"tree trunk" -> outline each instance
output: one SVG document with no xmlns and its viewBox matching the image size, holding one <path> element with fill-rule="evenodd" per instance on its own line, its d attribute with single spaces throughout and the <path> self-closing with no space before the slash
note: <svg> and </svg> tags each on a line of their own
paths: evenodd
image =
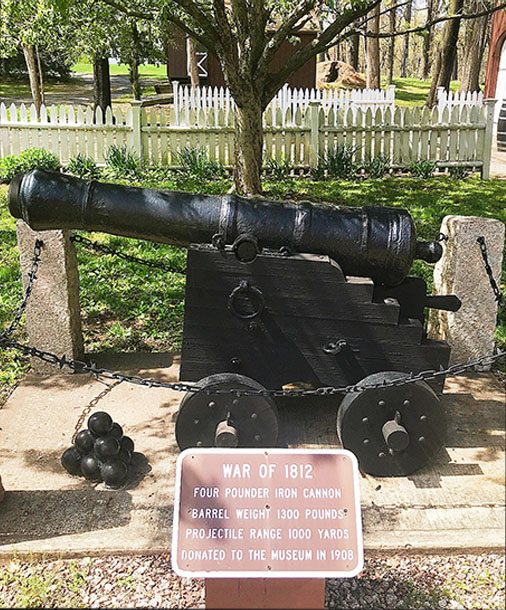
<svg viewBox="0 0 506 610">
<path fill-rule="evenodd" d="M 430 88 L 427 100 L 426 105 L 432 108 L 436 105 L 437 101 L 437 95 L 438 81 L 441 65 L 441 51 L 439 47 L 438 47 L 435 54 L 436 58 L 436 62 L 434 70 Z"/>
<path fill-rule="evenodd" d="M 141 98 L 142 90 L 139 75 L 139 63 L 137 58 L 134 58 L 129 65 L 129 78 L 132 88 L 133 96 L 134 100 L 140 100 Z"/>
<path fill-rule="evenodd" d="M 35 49 L 33 45 L 22 44 L 22 46 L 25 60 L 28 71 L 30 85 L 33 101 L 38 114 L 40 114 L 40 110 L 42 103 L 42 93 L 40 87 L 40 82 L 37 67 Z"/>
<path fill-rule="evenodd" d="M 483 40 L 485 39 L 489 16 L 484 16 L 466 24 L 466 33 L 464 41 L 464 58 L 462 64 L 462 74 L 460 90 L 466 92 L 470 92 L 479 91 L 479 80 L 484 48 Z M 472 12 L 479 10 L 478 0 L 474 0 L 469 10 Z"/>
<path fill-rule="evenodd" d="M 451 80 L 458 80 L 459 63 L 458 58 L 458 49 L 457 49 L 454 56 L 454 60 L 451 77 Z"/>
<path fill-rule="evenodd" d="M 434 74 L 427 102 L 428 107 L 433 107 L 437 101 L 437 88 L 442 87 L 448 92 L 454 67 L 461 19 L 454 19 L 446 22 L 444 27 L 438 60 Z M 464 0 L 450 0 L 449 14 L 455 15 L 460 13 L 464 4 Z"/>
<path fill-rule="evenodd" d="M 422 60 L 422 79 L 428 80 L 430 76 L 430 53 L 432 38 L 432 28 L 428 27 L 423 41 Z M 433 17 L 433 0 L 428 0 L 427 5 L 427 22 L 431 21 Z"/>
<path fill-rule="evenodd" d="M 234 184 L 237 191 L 249 195 L 254 195 L 262 192 L 261 176 L 263 149 L 263 128 L 262 121 L 263 111 L 260 99 L 253 94 L 243 103 L 238 102 L 236 96 L 235 99 L 237 104 L 236 111 Z"/>
<path fill-rule="evenodd" d="M 395 44 L 396 36 L 391 36 L 389 43 L 387 59 L 387 69 L 388 83 L 392 85 L 393 79 L 394 64 L 395 52 Z M 396 27 L 396 11 L 394 7 L 389 14 L 389 19 L 390 31 L 392 34 L 395 33 Z"/>
<path fill-rule="evenodd" d="M 197 87 L 199 84 L 199 74 L 198 63 L 194 41 L 189 37 L 187 37 L 187 51 L 189 62 L 190 78 L 192 87 Z"/>
<path fill-rule="evenodd" d="M 451 78 L 455 62 L 458 38 L 461 19 L 454 19 L 446 22 L 443 32 L 441 51 L 441 61 L 439 75 L 437 85 L 449 90 Z M 461 12 L 464 4 L 464 0 L 450 0 L 449 14 L 455 15 Z"/>
<path fill-rule="evenodd" d="M 141 100 L 141 85 L 139 75 L 139 65 L 140 63 L 138 51 L 139 45 L 139 34 L 136 23 L 134 21 L 131 25 L 132 53 L 130 56 L 129 67 L 129 79 L 132 87 L 132 91 L 134 100 Z"/>
<path fill-rule="evenodd" d="M 380 51 L 379 38 L 367 37 L 367 52 L 366 75 L 366 87 L 372 89 L 380 89 Z M 369 23 L 368 31 L 374 34 L 379 32 L 380 14 L 380 6 L 379 4 L 372 10 L 373 17 Z"/>
<path fill-rule="evenodd" d="M 170 52 L 169 43 L 166 37 L 164 36 L 162 43 L 163 47 L 163 53 L 165 60 L 165 70 L 167 81 L 169 82 L 171 81 L 170 74 L 170 63 L 169 65 L 170 57 Z"/>
<path fill-rule="evenodd" d="M 359 65 L 359 34 L 354 34 L 350 37 L 349 44 L 349 55 L 348 62 L 354 69 L 354 70 L 358 71 Z"/>
<path fill-rule="evenodd" d="M 401 77 L 406 79 L 408 67 L 409 51 L 409 34 L 405 34 L 403 42 L 403 51 L 401 65 Z M 412 3 L 411 1 L 406 4 L 405 11 L 405 25 L 406 29 L 409 29 L 411 21 L 412 11 Z"/>
<path fill-rule="evenodd" d="M 37 62 L 37 67 L 39 79 L 41 98 L 42 103 L 45 104 L 44 81 L 43 71 L 40 56 L 39 50 L 38 46 L 35 46 L 35 51 Z"/>
<path fill-rule="evenodd" d="M 93 70 L 94 92 L 94 104 L 95 108 L 100 107 L 105 116 L 106 107 L 111 106 L 111 92 L 109 66 L 109 60 L 107 56 L 104 56 L 100 53 L 95 53 L 93 60 Z"/>
</svg>

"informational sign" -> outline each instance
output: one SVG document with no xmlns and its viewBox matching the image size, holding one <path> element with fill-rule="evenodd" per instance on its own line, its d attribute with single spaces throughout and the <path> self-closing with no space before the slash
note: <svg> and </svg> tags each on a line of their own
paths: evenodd
<svg viewBox="0 0 506 610">
<path fill-rule="evenodd" d="M 363 550 L 357 464 L 355 456 L 347 450 L 231 449 L 195 449 L 186 450 L 180 454 L 177 464 L 172 554 L 174 572 L 182 576 L 215 577 L 352 577 L 362 570 Z"/>
</svg>

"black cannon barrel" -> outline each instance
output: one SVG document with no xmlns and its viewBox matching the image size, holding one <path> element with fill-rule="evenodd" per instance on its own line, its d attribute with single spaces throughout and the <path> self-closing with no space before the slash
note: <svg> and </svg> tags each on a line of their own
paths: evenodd
<svg viewBox="0 0 506 610">
<path fill-rule="evenodd" d="M 220 234 L 226 244 L 232 244 L 237 237 L 244 234 L 254 235 L 261 247 L 276 248 L 286 247 L 294 251 L 328 255 L 339 263 L 345 274 L 371 277 L 376 281 L 389 285 L 400 284 L 408 273 L 415 257 L 434 262 L 441 256 L 439 243 L 435 242 L 417 242 L 413 219 L 406 210 L 381 207 L 350 208 L 305 202 L 282 202 L 258 198 L 241 197 L 233 194 L 218 196 L 193 194 L 86 181 L 60 173 L 36 170 L 14 178 L 9 189 L 9 209 L 14 217 L 23 219 L 33 230 L 62 229 L 79 229 L 97 231 L 177 245 L 212 243 L 213 236 Z"/>
</svg>

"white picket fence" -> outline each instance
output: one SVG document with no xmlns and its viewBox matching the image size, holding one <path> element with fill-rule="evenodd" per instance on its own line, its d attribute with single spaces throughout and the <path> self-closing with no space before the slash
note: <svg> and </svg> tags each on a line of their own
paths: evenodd
<svg viewBox="0 0 506 610">
<path fill-rule="evenodd" d="M 427 108 L 391 108 L 335 110 L 331 107 L 326 113 L 319 102 L 310 103 L 305 111 L 270 107 L 264 116 L 265 155 L 281 161 L 286 160 L 298 171 L 317 166 L 320 158 L 341 144 L 352 147 L 356 163 L 367 161 L 379 155 L 387 156 L 393 167 L 406 168 L 414 161 L 426 159 L 436 162 L 440 167 L 457 166 L 479 168 L 484 179 L 489 177 L 494 100 L 486 100 L 483 105 L 446 107 L 442 112 L 436 107 L 431 111 Z M 38 117 L 33 104 L 30 108 L 0 105 L 0 156 L 15 154 L 32 147 L 43 148 L 56 154 L 64 165 L 80 152 L 103 164 L 110 145 L 128 146 L 147 164 L 159 164 L 178 167 L 178 153 L 187 147 L 204 147 L 211 158 L 231 167 L 234 159 L 234 113 L 221 108 L 209 112 L 189 110 L 185 126 L 177 124 L 174 107 L 171 111 L 141 108 L 140 102 L 133 102 L 126 112 L 108 109 L 104 117 L 99 109 L 95 114 L 91 108 L 66 106 L 42 108 Z"/>
<path fill-rule="evenodd" d="M 437 94 L 437 105 L 441 114 L 446 107 L 451 112 L 455 106 L 482 106 L 484 102 L 483 92 L 457 92 L 447 91 L 442 87 L 438 87 Z"/>
<path fill-rule="evenodd" d="M 391 86 L 386 90 L 366 89 L 340 90 L 336 89 L 294 88 L 285 85 L 272 100 L 266 110 L 271 111 L 280 109 L 284 115 L 289 108 L 294 116 L 298 108 L 304 113 L 311 103 L 318 102 L 327 114 L 331 108 L 336 112 L 339 108 L 346 112 L 349 108 L 365 110 L 370 107 L 373 111 L 379 108 L 390 107 L 393 112 L 395 105 L 395 86 Z M 191 110 L 198 112 L 202 110 L 207 114 L 213 111 L 217 122 L 219 109 L 223 109 L 227 118 L 234 108 L 234 102 L 229 89 L 224 87 L 213 87 L 201 86 L 193 88 L 187 85 L 182 86 L 177 81 L 173 81 L 174 107 L 175 112 L 174 119 L 176 125 L 189 125 L 189 114 Z"/>
<path fill-rule="evenodd" d="M 27 108 L 23 103 L 18 107 L 13 103 L 7 108 L 3 102 L 0 106 L 0 158 L 9 154 L 17 154 L 29 148 L 42 148 L 55 154 L 63 165 L 79 153 L 91 157 L 99 163 L 104 163 L 108 148 L 113 144 L 135 148 L 134 135 L 134 115 L 132 107 L 128 108 L 125 114 L 118 106 L 113 110 L 109 107 L 104 115 L 99 107 L 95 111 L 90 107 L 63 105 L 46 108 L 43 104 L 38 114 L 33 104 Z"/>
</svg>

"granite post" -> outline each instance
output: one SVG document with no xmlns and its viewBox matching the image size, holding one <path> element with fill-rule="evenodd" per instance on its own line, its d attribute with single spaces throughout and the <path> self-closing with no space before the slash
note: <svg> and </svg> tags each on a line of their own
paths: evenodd
<svg viewBox="0 0 506 610">
<path fill-rule="evenodd" d="M 40 349 L 82 360 L 83 348 L 79 296 L 79 278 L 75 248 L 69 237 L 70 231 L 54 230 L 37 232 L 32 230 L 24 221 L 20 220 L 16 224 L 17 238 L 20 256 L 20 263 L 24 289 L 28 280 L 27 275 L 31 267 L 34 249 L 35 239 L 41 239 L 43 243 L 38 273 L 26 311 L 26 323 L 29 344 Z M 32 369 L 36 374 L 49 375 L 59 370 L 53 365 L 32 357 Z"/>
<path fill-rule="evenodd" d="M 434 268 L 434 294 L 455 294 L 462 302 L 462 308 L 456 313 L 437 310 L 430 310 L 428 332 L 430 338 L 447 340 L 452 348 L 450 364 L 465 362 L 493 352 L 498 306 L 487 275 L 477 238 L 481 236 L 485 238 L 489 261 L 496 281 L 500 287 L 505 231 L 505 225 L 498 220 L 480 217 L 454 216 L 444 217 L 441 227 L 441 232 L 449 237 L 448 241 L 443 243 L 444 254 Z"/>
</svg>

